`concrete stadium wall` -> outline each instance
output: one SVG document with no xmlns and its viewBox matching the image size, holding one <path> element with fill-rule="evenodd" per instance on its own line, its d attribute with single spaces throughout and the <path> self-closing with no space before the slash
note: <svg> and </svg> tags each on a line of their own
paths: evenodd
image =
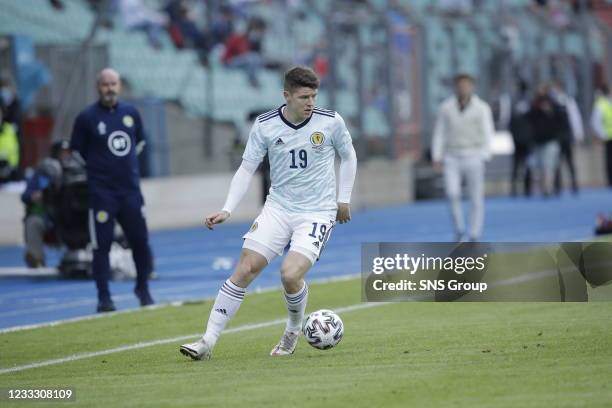
<svg viewBox="0 0 612 408">
<path fill-rule="evenodd" d="M 225 173 L 215 175 L 199 176 L 185 176 L 145 180 L 142 184 L 143 195 L 145 196 L 147 221 L 151 230 L 203 225 L 203 221 L 206 215 L 220 209 L 224 202 L 233 173 Z M 259 212 L 261 199 L 260 177 L 256 174 L 247 193 L 230 219 L 235 222 L 252 219 Z"/>
<path fill-rule="evenodd" d="M 143 180 L 142 188 L 146 203 L 146 211 L 149 228 L 154 230 L 196 226 L 201 226 L 206 215 L 221 208 L 224 202 L 233 172 L 208 175 L 182 176 Z M 392 162 L 384 160 L 370 160 L 359 166 L 357 180 L 352 199 L 354 208 L 366 208 L 402 204 L 412 200 L 412 172 L 410 162 L 406 160 Z M 23 207 L 20 200 L 21 187 L 15 186 L 14 191 L 0 191 L 0 245 L 23 244 L 23 231 L 22 227 Z M 261 210 L 261 180 L 258 174 L 254 178 L 248 192 L 231 218 L 231 222 L 247 222 L 252 220 Z"/>
<path fill-rule="evenodd" d="M 201 118 L 187 116 L 180 107 L 171 103 L 165 103 L 165 110 L 169 151 L 170 176 L 231 172 L 234 167 L 231 163 L 231 153 L 236 131 L 232 125 L 215 122 L 211 124 L 211 131 L 214 136 L 208 145 L 205 141 L 206 120 Z"/>
<path fill-rule="evenodd" d="M 20 200 L 21 191 L 25 188 L 25 183 L 20 183 L 19 187 L 14 185 L 13 188 L 0 190 L 0 245 L 13 244 L 18 244 L 23 242 L 23 234 L 22 221 L 24 214 L 24 207 Z"/>
<path fill-rule="evenodd" d="M 581 145 L 575 148 L 574 155 L 578 184 L 585 187 L 597 187 L 606 185 L 605 167 L 604 148 L 603 144 L 597 142 L 589 146 Z M 564 176 L 564 182 L 569 182 L 569 176 Z"/>
</svg>

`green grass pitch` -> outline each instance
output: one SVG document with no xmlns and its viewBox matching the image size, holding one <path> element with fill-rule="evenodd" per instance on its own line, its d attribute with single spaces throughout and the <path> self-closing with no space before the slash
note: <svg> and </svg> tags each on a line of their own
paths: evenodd
<svg viewBox="0 0 612 408">
<path fill-rule="evenodd" d="M 345 324 L 345 337 L 336 348 L 324 352 L 311 348 L 302 338 L 294 356 L 273 358 L 267 355 L 282 333 L 283 324 L 225 334 L 220 339 L 211 361 L 193 362 L 178 353 L 179 341 L 15 372 L 0 374 L 0 388 L 30 388 L 73 387 L 76 391 L 76 402 L 57 403 L 0 401 L 0 406 L 162 407 L 468 407 L 609 407 L 612 403 L 612 302 L 585 303 L 393 303 L 339 313 Z M 0 334 L 0 370 L 18 366 L 144 342 L 188 335 L 202 330 L 211 306 L 210 302 L 165 307 L 29 330 Z M 284 303 L 279 290 L 249 295 L 229 328 L 284 318 Z M 309 311 L 358 304 L 360 300 L 360 280 L 353 279 L 311 285 Z M 603 300 L 611 292 L 605 289 Z"/>
</svg>

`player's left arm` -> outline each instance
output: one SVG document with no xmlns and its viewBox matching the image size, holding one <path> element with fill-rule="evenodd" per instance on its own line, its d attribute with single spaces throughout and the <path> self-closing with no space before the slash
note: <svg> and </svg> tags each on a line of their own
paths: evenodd
<svg viewBox="0 0 612 408">
<path fill-rule="evenodd" d="M 357 167 L 357 162 L 356 153 L 353 146 L 351 137 L 346 127 L 344 120 L 336 113 L 338 124 L 337 130 L 335 133 L 334 146 L 341 160 L 339 170 L 339 179 L 337 221 L 342 224 L 351 220 L 350 201 L 356 175 Z"/>
<path fill-rule="evenodd" d="M 144 148 L 146 144 L 146 136 L 142 122 L 141 116 L 138 111 L 134 108 L 135 135 L 136 147 L 135 147 L 137 155 L 140 155 Z"/>
</svg>

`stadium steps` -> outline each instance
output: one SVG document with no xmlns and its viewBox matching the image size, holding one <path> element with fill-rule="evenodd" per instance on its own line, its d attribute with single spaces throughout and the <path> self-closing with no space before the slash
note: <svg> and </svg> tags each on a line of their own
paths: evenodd
<svg viewBox="0 0 612 408">
<path fill-rule="evenodd" d="M 123 31 L 118 23 L 113 31 L 101 29 L 96 38 L 97 43 L 108 44 L 111 62 L 125 77 L 134 97 L 153 96 L 180 103 L 192 115 L 207 115 L 219 120 L 241 123 L 248 112 L 267 109 L 278 104 L 282 83 L 278 73 L 263 70 L 260 77 L 261 87 L 252 89 L 242 71 L 225 69 L 218 60 L 218 54 L 211 56 L 210 70 L 201 66 L 194 50 L 175 50 L 166 34 L 162 50 L 151 49 L 143 32 Z M 431 12 L 431 0 L 400 0 L 400 4 L 408 7 L 427 32 L 426 41 L 427 90 L 431 109 L 435 110 L 448 93 L 448 85 L 453 73 L 459 70 L 479 74 L 478 53 L 483 51 L 487 55 L 500 44 L 498 10 L 489 2 L 471 18 L 475 26 L 482 30 L 485 41 L 480 45 L 467 21 L 453 21 L 458 49 L 458 67 L 451 66 L 451 45 L 444 18 Z M 64 9 L 59 11 L 52 8 L 47 0 L 0 0 L 0 34 L 22 33 L 31 36 L 37 44 L 80 44 L 88 35 L 94 17 L 85 0 L 64 0 Z M 278 11 L 271 11 L 269 6 L 255 3 L 248 8 L 250 13 L 262 16 L 269 23 L 269 32 L 264 39 L 264 48 L 269 55 L 285 61 L 306 61 L 307 54 L 325 38 L 325 21 L 315 13 L 304 13 L 304 19 L 296 19 L 291 29 L 298 34 L 293 42 L 281 41 Z M 560 44 L 556 34 L 539 26 L 539 21 L 525 8 L 530 0 L 512 0 L 507 3 L 523 39 L 519 52 L 519 58 L 526 60 L 541 58 L 541 50 L 533 39 L 540 38 L 547 53 L 558 53 Z M 338 68 L 339 76 L 345 82 L 337 97 L 337 106 L 342 106 L 343 115 L 353 115 L 357 112 L 356 87 L 353 65 L 357 58 L 356 50 L 341 43 Z M 364 121 L 370 128 L 381 129 L 385 126 L 384 113 L 380 107 L 369 107 Z M 584 45 L 577 33 L 569 32 L 565 36 L 565 50 L 572 55 L 583 55 Z M 368 83 L 373 89 L 378 67 L 373 57 L 365 55 L 363 63 Z M 206 91 L 208 75 L 212 75 L 214 104 L 207 105 Z M 313 0 L 317 10 L 324 11 L 330 7 L 328 0 Z M 361 30 L 365 44 L 376 44 L 376 39 L 366 30 Z M 326 92 L 322 88 L 320 105 L 325 106 Z M 300 3 L 297 10 L 307 11 L 309 6 Z M 595 54 L 600 55 L 603 51 L 595 48 Z M 166 2 L 159 0 L 159 6 Z"/>
<path fill-rule="evenodd" d="M 84 2 L 72 0 L 64 1 L 64 10 L 55 10 L 48 1 L 32 0 L 0 0 L 0 34 L 21 34 L 30 36 L 36 43 L 55 44 L 70 44 L 79 43 L 85 39 L 93 22 L 93 16 Z"/>
<path fill-rule="evenodd" d="M 144 33 L 137 31 L 126 31 L 119 27 L 113 30 L 99 29 L 94 42 L 108 45 L 111 64 L 122 74 L 133 96 L 140 97 L 152 96 L 181 103 L 188 112 L 195 115 L 212 115 L 216 120 L 242 122 L 249 111 L 267 108 L 278 104 L 278 98 L 282 85 L 276 72 L 261 71 L 262 88 L 256 88 L 249 86 L 243 71 L 225 69 L 219 64 L 215 65 L 214 82 L 214 109 L 206 110 L 205 98 L 207 69 L 201 66 L 196 53 L 191 50 L 175 50 L 167 35 L 163 35 L 163 48 L 159 50 L 151 48 Z M 85 1 L 65 0 L 63 10 L 54 10 L 47 1 L 35 0 L 0 0 L 0 34 L 22 34 L 30 36 L 37 44 L 64 45 L 78 45 L 87 38 L 94 16 Z"/>
</svg>

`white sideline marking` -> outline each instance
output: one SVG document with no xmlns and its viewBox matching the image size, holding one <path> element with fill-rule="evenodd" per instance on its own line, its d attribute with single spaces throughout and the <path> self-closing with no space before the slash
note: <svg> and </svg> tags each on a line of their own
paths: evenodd
<svg viewBox="0 0 612 408">
<path fill-rule="evenodd" d="M 0 267 L 0 277 L 50 277 L 59 276 L 59 271 L 57 268 L 45 267 L 36 268 L 18 267 Z"/>
<path fill-rule="evenodd" d="M 82 297 L 65 302 L 59 301 L 52 305 L 28 305 L 15 310 L 5 311 L 0 311 L 0 319 L 4 317 L 12 317 L 37 313 L 43 313 L 52 311 L 72 309 L 85 306 L 92 305 L 92 310 L 95 310 L 95 306 L 97 302 L 96 296 L 92 296 L 84 299 Z M 87 281 L 88 286 L 86 288 L 69 285 L 61 287 L 55 287 L 43 289 L 34 289 L 23 291 L 16 291 L 4 294 L 0 294 L 0 304 L 5 302 L 9 299 L 25 296 L 29 293 L 42 294 L 65 291 L 74 291 L 80 289 L 84 291 L 89 291 L 92 287 L 90 281 Z M 200 284 L 179 284 L 168 287 L 153 290 L 153 295 L 162 294 L 171 294 L 180 295 L 192 293 L 195 288 L 199 287 L 207 289 L 220 286 L 222 282 L 212 281 L 208 281 Z M 327 264 L 324 268 L 319 268 L 312 276 L 322 273 L 332 268 L 337 268 L 344 264 L 339 262 Z M 126 293 L 114 296 L 114 300 L 119 301 L 133 299 L 133 294 Z M 202 267 L 180 269 L 183 275 L 186 272 L 197 271 L 201 273 Z M 318 282 L 318 278 L 313 278 L 310 282 Z M 359 275 L 349 275 L 352 276 L 359 277 Z M 0 334 L 4 331 L 0 329 Z M 280 287 L 276 284 L 275 288 Z"/>
<path fill-rule="evenodd" d="M 141 308 L 123 310 L 107 313 L 101 313 L 53 321 L 33 324 L 9 327 L 4 329 L 0 329 L 0 334 L 46 327 L 52 327 L 68 323 L 98 319 L 111 317 L 120 314 L 133 313 L 142 310 Z M 322 278 L 310 280 L 311 284 L 325 283 L 343 281 L 360 278 L 361 274 L 350 274 L 327 278 Z M 170 306 L 181 306 L 187 303 L 208 301 L 214 299 L 214 298 L 202 298 L 171 302 L 167 304 L 161 304 L 148 306 L 144 309 L 155 309 Z M 279 286 L 264 287 L 256 286 L 248 293 L 261 293 L 279 290 Z M 179 285 L 153 292 L 154 294 L 159 293 L 170 293 L 185 287 L 185 285 Z M 209 282 L 201 284 L 193 284 L 187 285 L 191 288 L 202 286 L 205 287 L 212 285 L 219 285 L 222 283 L 216 282 Z M 133 295 L 117 295 L 115 299 L 126 297 L 132 298 Z M 89 302 L 95 306 L 96 301 Z"/>
<path fill-rule="evenodd" d="M 55 365 L 105 355 L 170 343 L 191 339 L 200 336 L 200 333 L 189 335 L 146 342 L 123 346 L 107 350 L 78 354 L 62 358 L 50 360 L 2 369 L 0 369 L 0 375 L 10 373 L 22 371 L 29 369 Z M 552 275 L 553 270 L 547 270 L 542 272 L 529 274 L 519 277 L 491 283 L 491 286 L 499 287 L 508 286 L 512 284 L 522 283 Z M 250 324 L 236 327 L 236 328 L 225 330 L 222 334 L 228 334 L 267 327 L 287 322 L 285 318 L 254 324 Z M 343 307 L 335 308 L 338 313 L 375 307 L 394 303 L 396 302 L 378 302 L 374 303 L 361 303 Z M 332 281 L 337 280 L 349 280 L 356 275 L 348 275 L 334 278 L 324 279 L 318 282 Z M 409 297 L 409 300 L 414 301 L 422 300 L 421 296 Z M 273 288 L 263 290 L 263 291 L 276 290 Z M 47 323 L 40 326 L 51 325 Z M 106 314 L 113 315 L 116 313 Z"/>
<path fill-rule="evenodd" d="M 35 329 L 47 327 L 53 327 L 69 323 L 92 320 L 101 319 L 124 314 L 140 312 L 141 310 L 156 309 L 162 308 L 168 306 L 168 304 L 161 304 L 157 305 L 146 306 L 145 308 L 121 310 L 107 313 L 100 313 L 53 321 L 34 324 L 9 327 L 0 330 L 0 334 L 2 334 L 20 331 Z M 175 306 L 180 306 L 184 302 L 179 302 Z M 176 304 L 169 304 L 173 306 Z"/>
<path fill-rule="evenodd" d="M 145 342 L 137 343 L 100 351 L 77 354 L 61 358 L 2 369 L 0 369 L 0 375 L 5 374 L 18 372 L 30 369 L 38 368 L 66 363 L 90 358 L 155 346 L 183 341 L 199 337 L 202 334 L 199 333 Z M 225 330 L 222 334 L 229 334 L 259 329 L 284 323 L 286 323 L 286 318 L 282 318 L 254 324 L 248 324 Z M 389 303 L 361 303 L 348 306 L 336 308 L 334 310 L 341 313 L 385 305 Z"/>
</svg>

